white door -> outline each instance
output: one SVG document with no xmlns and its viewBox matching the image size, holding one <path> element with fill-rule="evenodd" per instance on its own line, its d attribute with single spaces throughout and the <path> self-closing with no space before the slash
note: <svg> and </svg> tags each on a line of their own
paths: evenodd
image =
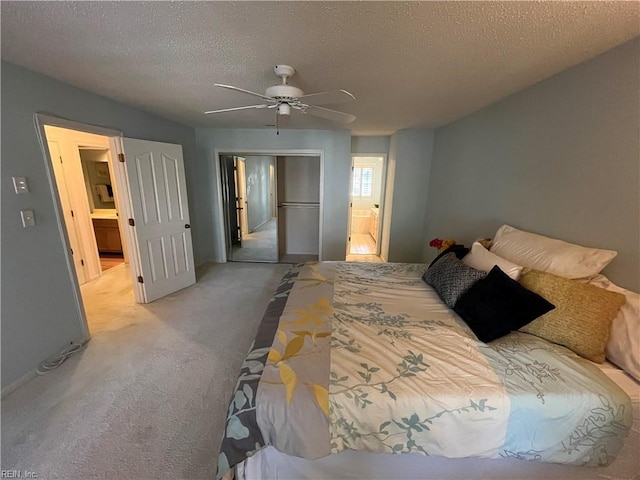
<svg viewBox="0 0 640 480">
<path fill-rule="evenodd" d="M 139 268 L 142 273 L 137 281 L 141 283 L 144 294 L 144 302 L 148 303 L 195 283 L 195 274 L 182 147 L 178 145 L 142 140 L 123 138 L 123 146 L 130 193 Z"/>
<path fill-rule="evenodd" d="M 69 243 L 79 285 L 82 285 L 87 281 L 85 269 L 84 255 L 81 242 L 78 239 L 76 217 L 73 211 L 73 205 L 69 197 L 69 192 L 65 176 L 61 151 L 58 141 L 48 140 L 48 146 L 53 166 L 56 183 L 62 208 L 67 234 L 69 239 Z"/>
<path fill-rule="evenodd" d="M 239 222 L 241 234 L 241 239 L 243 239 L 249 234 L 248 221 L 248 205 L 246 191 L 246 177 L 245 173 L 246 169 L 245 163 L 245 159 L 240 157 L 234 157 L 234 162 L 237 202 L 237 208 L 240 214 Z"/>
</svg>

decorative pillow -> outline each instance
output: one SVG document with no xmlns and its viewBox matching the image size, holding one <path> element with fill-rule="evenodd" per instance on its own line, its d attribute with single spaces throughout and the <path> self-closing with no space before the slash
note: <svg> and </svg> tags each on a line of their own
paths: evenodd
<svg viewBox="0 0 640 480">
<path fill-rule="evenodd" d="M 618 312 L 611 325 L 611 335 L 605 351 L 607 358 L 640 382 L 640 294 L 623 288 L 616 285 L 603 275 L 598 275 L 588 284 L 625 295 L 626 301 Z"/>
<path fill-rule="evenodd" d="M 443 256 L 449 253 L 454 253 L 458 259 L 461 259 L 469 253 L 469 249 L 463 245 L 458 244 L 454 244 L 442 252 L 430 263 L 429 268 L 435 263 Z"/>
<path fill-rule="evenodd" d="M 616 257 L 618 252 L 584 247 L 559 240 L 523 231 L 504 224 L 496 233 L 490 251 L 519 265 L 546 272 L 572 279 L 591 277 L 597 274 Z"/>
<path fill-rule="evenodd" d="M 502 271 L 498 266 L 494 266 L 485 278 L 477 281 L 457 302 L 454 309 L 469 326 L 480 340 L 486 343 L 501 337 L 528 324 L 535 319 L 555 308 L 552 304 L 537 294 L 526 289 Z"/>
<path fill-rule="evenodd" d="M 462 260 L 466 265 L 479 270 L 489 272 L 495 266 L 497 266 L 513 280 L 517 280 L 522 272 L 523 267 L 515 264 L 489 251 L 479 242 L 474 242 L 472 245 L 471 250 Z"/>
<path fill-rule="evenodd" d="M 549 341 L 565 346 L 580 355 L 597 363 L 602 363 L 605 359 L 605 349 L 609 340 L 612 321 L 625 301 L 625 295 L 547 273 L 525 268 L 519 281 L 524 287 L 537 293 L 556 305 L 555 309 L 520 329 L 522 331 L 544 338 Z"/>
<path fill-rule="evenodd" d="M 429 267 L 422 277 L 425 282 L 434 288 L 440 297 L 449 308 L 453 308 L 460 296 L 466 291 L 478 280 L 485 277 L 486 273 L 477 270 L 467 266 L 457 259 L 454 253 L 448 253 L 440 258 L 440 259 Z"/>
</svg>

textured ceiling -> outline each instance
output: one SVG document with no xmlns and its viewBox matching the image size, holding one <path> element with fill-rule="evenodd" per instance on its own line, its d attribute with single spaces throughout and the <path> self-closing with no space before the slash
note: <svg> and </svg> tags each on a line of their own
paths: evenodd
<svg viewBox="0 0 640 480">
<path fill-rule="evenodd" d="M 279 81 L 271 69 L 278 63 L 293 65 L 298 72 L 289 82 L 308 93 L 345 88 L 357 97 L 354 103 L 330 106 L 358 116 L 348 127 L 358 134 L 389 133 L 399 129 L 441 126 L 640 35 L 640 3 L 634 2 L 268 2 L 1 2 L 3 59 L 91 91 L 192 126 L 257 128 L 274 122 L 274 111 L 258 110 L 204 116 L 202 111 L 259 103 L 251 96 L 214 87 L 212 83 L 225 83 L 260 92 Z M 338 124 L 294 113 L 288 123 L 289 128 L 345 128 Z"/>
</svg>

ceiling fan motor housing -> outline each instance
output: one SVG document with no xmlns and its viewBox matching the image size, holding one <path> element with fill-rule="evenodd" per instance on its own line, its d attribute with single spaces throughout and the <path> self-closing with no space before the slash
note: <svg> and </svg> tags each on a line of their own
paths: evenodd
<svg viewBox="0 0 640 480">
<path fill-rule="evenodd" d="M 300 97 L 304 94 L 302 90 L 296 87 L 288 85 L 276 85 L 267 88 L 265 94 L 267 97 L 271 97 L 277 100 L 290 101 L 294 100 Z"/>
</svg>

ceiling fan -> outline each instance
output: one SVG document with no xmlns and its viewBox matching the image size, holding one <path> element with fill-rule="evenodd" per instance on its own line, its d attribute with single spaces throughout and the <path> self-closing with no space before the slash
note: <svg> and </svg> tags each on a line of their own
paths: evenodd
<svg viewBox="0 0 640 480">
<path fill-rule="evenodd" d="M 295 69 L 287 65 L 276 65 L 273 70 L 277 76 L 281 77 L 283 83 L 266 88 L 265 95 L 234 86 L 216 83 L 215 86 L 245 93 L 261 99 L 265 102 L 261 104 L 214 110 L 203 113 L 210 114 L 252 109 L 276 109 L 276 123 L 279 116 L 289 116 L 292 109 L 321 118 L 336 122 L 349 123 L 355 120 L 356 116 L 346 113 L 318 106 L 318 104 L 324 105 L 342 103 L 355 100 L 355 96 L 345 90 L 338 90 L 309 94 L 305 95 L 302 90 L 287 83 L 288 78 L 295 74 Z"/>
</svg>

